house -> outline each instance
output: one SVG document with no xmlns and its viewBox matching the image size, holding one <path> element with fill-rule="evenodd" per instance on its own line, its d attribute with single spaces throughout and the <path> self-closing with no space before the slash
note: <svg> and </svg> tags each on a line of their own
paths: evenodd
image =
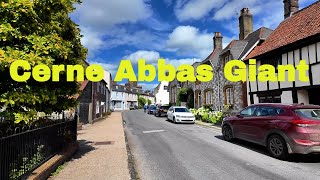
<svg viewBox="0 0 320 180">
<path fill-rule="evenodd" d="M 110 100 L 111 96 L 111 92 L 112 88 L 111 90 L 112 77 L 111 73 L 107 71 L 104 71 L 104 80 L 107 84 L 106 100 L 106 110 L 109 111 L 110 109 L 111 102 Z"/>
<path fill-rule="evenodd" d="M 107 84 L 105 80 L 103 80 L 99 82 L 93 82 L 86 80 L 81 83 L 80 90 L 81 92 L 82 93 L 76 96 L 77 100 L 79 103 L 78 107 L 76 109 L 77 114 L 78 112 L 79 120 L 80 122 L 85 124 L 90 123 L 95 123 L 93 122 L 99 119 L 102 118 L 103 114 L 104 113 L 108 111 L 107 106 L 109 103 L 107 98 L 107 94 L 110 92 L 107 87 Z"/>
<path fill-rule="evenodd" d="M 214 74 L 214 76 L 212 80 L 208 82 L 203 82 L 197 81 L 193 83 L 191 83 L 191 86 L 194 92 L 194 106 L 195 108 L 199 108 L 205 105 L 207 106 L 214 107 L 212 106 L 216 103 L 213 102 L 218 99 L 215 99 L 214 98 L 213 93 L 218 93 L 219 85 L 220 84 L 216 84 L 218 81 L 217 77 L 218 78 L 219 77 Z M 213 69 L 213 72 L 218 72 L 218 69 L 219 70 L 217 65 L 219 61 L 220 54 L 222 50 L 222 42 L 223 38 L 220 32 L 215 32 L 215 36 L 213 38 L 213 50 L 207 58 L 200 63 L 194 63 L 193 66 L 196 69 L 199 65 L 204 64 L 212 65 Z"/>
<path fill-rule="evenodd" d="M 284 7 L 285 10 L 284 15 L 285 18 L 274 31 L 265 41 L 265 42 L 255 48 L 246 58 L 246 63 L 250 59 L 256 59 L 258 67 L 264 64 L 269 64 L 274 66 L 290 64 L 296 66 L 300 60 L 305 60 L 309 66 L 308 74 L 310 81 L 306 82 L 302 82 L 297 79 L 298 75 L 296 73 L 296 79 L 293 83 L 288 81 L 282 82 L 261 82 L 255 81 L 247 83 L 248 98 L 249 104 L 262 103 L 300 103 L 320 105 L 320 97 L 319 93 L 320 89 L 320 77 L 319 79 L 320 66 L 320 1 L 317 1 L 313 4 L 299 11 L 298 0 L 284 0 Z"/>
<path fill-rule="evenodd" d="M 178 92 L 181 87 L 182 83 L 180 82 L 175 78 L 174 80 L 168 83 L 169 95 L 169 104 L 173 105 L 177 105 L 177 98 Z"/>
<path fill-rule="evenodd" d="M 169 83 L 165 81 L 163 81 L 158 84 L 158 85 L 154 90 L 155 99 L 156 99 L 155 103 L 158 104 L 169 104 L 169 98 L 168 85 Z"/>
<path fill-rule="evenodd" d="M 272 32 L 270 29 L 263 27 L 253 32 L 253 17 L 248 8 L 243 8 L 240 13 L 239 22 L 239 27 L 240 31 L 239 36 L 239 40 L 232 40 L 224 49 L 222 45 L 223 35 L 219 32 L 215 32 L 213 39 L 213 50 L 208 57 L 201 62 L 192 64 L 195 68 L 201 64 L 208 64 L 213 66 L 214 78 L 208 82 L 203 82 L 197 81 L 188 86 L 194 90 L 194 107 L 199 108 L 203 106 L 208 106 L 215 110 L 225 110 L 225 105 L 232 106 L 231 111 L 236 112 L 247 106 L 246 87 L 246 83 L 240 82 L 234 83 L 227 80 L 224 75 L 224 67 L 227 62 L 231 60 L 244 60 L 247 55 L 257 46 L 261 44 Z"/>
<path fill-rule="evenodd" d="M 154 95 L 150 92 L 143 91 L 142 87 L 141 87 L 134 83 L 129 82 L 125 85 L 121 85 L 114 83 L 112 83 L 111 102 L 111 109 L 115 110 L 116 111 L 129 110 L 130 108 L 137 107 L 138 105 L 138 97 L 140 96 L 146 99 L 151 101 L 151 103 L 155 103 L 155 99 Z"/>
<path fill-rule="evenodd" d="M 79 103 L 77 107 L 75 107 L 75 113 L 76 111 L 79 117 L 79 123 L 85 123 L 83 124 L 92 123 L 101 118 L 102 118 L 103 114 L 104 113 L 108 112 L 109 108 L 110 101 L 111 85 L 110 87 L 112 76 L 111 78 L 111 74 L 107 71 L 104 71 L 104 79 L 99 82 L 92 82 L 86 79 L 86 80 L 80 83 L 80 88 L 78 89 L 82 92 L 80 93 L 75 95 L 74 98 L 77 99 L 78 103 Z M 85 61 L 83 61 L 84 63 L 85 68 L 86 68 L 90 65 Z"/>
</svg>

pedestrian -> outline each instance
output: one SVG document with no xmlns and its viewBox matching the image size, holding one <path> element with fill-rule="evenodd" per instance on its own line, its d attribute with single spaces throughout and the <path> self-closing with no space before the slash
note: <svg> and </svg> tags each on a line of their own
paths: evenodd
<svg viewBox="0 0 320 180">
<path fill-rule="evenodd" d="M 147 106 L 147 104 L 145 104 L 144 107 L 144 112 L 146 112 Z"/>
</svg>

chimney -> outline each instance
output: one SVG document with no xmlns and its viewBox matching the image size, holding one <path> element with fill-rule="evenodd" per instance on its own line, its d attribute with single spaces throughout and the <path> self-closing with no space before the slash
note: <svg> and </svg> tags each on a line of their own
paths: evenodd
<svg viewBox="0 0 320 180">
<path fill-rule="evenodd" d="M 291 16 L 291 15 L 299 10 L 299 0 L 286 0 L 282 1 L 284 2 L 284 17 L 285 19 Z"/>
<path fill-rule="evenodd" d="M 250 13 L 248 8 L 243 8 L 241 11 L 239 19 L 239 25 L 240 29 L 239 40 L 243 40 L 247 35 L 253 32 L 253 17 L 251 13 Z"/>
<path fill-rule="evenodd" d="M 218 48 L 222 49 L 222 40 L 223 38 L 220 32 L 215 32 L 215 34 L 213 38 L 214 48 L 214 49 Z"/>
</svg>

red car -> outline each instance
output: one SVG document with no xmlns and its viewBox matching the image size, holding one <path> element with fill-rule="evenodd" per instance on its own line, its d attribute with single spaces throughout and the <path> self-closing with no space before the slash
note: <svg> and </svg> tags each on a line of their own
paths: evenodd
<svg viewBox="0 0 320 180">
<path fill-rule="evenodd" d="M 277 104 L 255 104 L 247 107 L 234 117 L 228 117 L 223 120 L 222 127 L 222 133 L 225 140 L 230 141 L 234 140 L 236 138 L 241 139 L 265 146 L 273 157 L 280 159 L 284 159 L 288 158 L 289 154 L 296 153 L 303 154 L 316 153 L 320 153 L 320 106 L 312 105 L 295 104 L 291 105 Z"/>
</svg>

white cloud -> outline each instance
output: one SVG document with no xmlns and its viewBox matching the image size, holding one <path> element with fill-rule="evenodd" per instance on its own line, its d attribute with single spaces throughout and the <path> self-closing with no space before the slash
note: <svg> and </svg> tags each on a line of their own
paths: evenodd
<svg viewBox="0 0 320 180">
<path fill-rule="evenodd" d="M 183 59 L 166 59 L 166 64 L 170 64 L 177 68 L 179 65 L 183 64 L 187 64 L 191 65 L 196 62 L 200 62 L 201 60 L 202 59 L 194 58 L 187 58 Z"/>
<path fill-rule="evenodd" d="M 140 20 L 148 18 L 152 15 L 151 6 L 143 0 L 115 0 L 117 1 L 109 0 L 92 0 L 88 1 L 84 1 L 81 5 L 75 7 L 77 7 L 75 12 L 75 16 L 77 16 L 81 25 L 95 27 L 109 27 L 117 24 L 128 23 L 134 23 Z"/>
<path fill-rule="evenodd" d="M 116 73 L 118 69 L 118 65 L 116 64 L 107 63 L 103 62 L 104 61 L 100 59 L 98 60 L 89 60 L 88 63 L 91 64 L 96 64 L 102 66 L 104 70 L 109 71 L 107 72 L 111 73 L 112 77 L 115 77 Z"/>
<path fill-rule="evenodd" d="M 138 81 L 138 85 L 143 87 L 141 88 L 144 90 L 148 90 L 153 91 L 158 85 L 158 83 L 139 83 Z"/>
<path fill-rule="evenodd" d="M 173 59 L 161 57 L 159 52 L 155 51 L 150 51 L 140 50 L 124 57 L 123 59 L 130 60 L 132 64 L 136 65 L 139 59 L 144 59 L 149 64 L 157 65 L 159 59 L 161 58 L 166 60 L 166 64 L 170 64 L 176 67 L 177 67 L 182 64 L 193 64 L 194 62 L 198 62 L 202 60 L 198 58 L 191 58 Z"/>
<path fill-rule="evenodd" d="M 146 60 L 147 63 L 156 63 L 160 57 L 160 56 L 159 52 L 154 51 L 150 51 L 141 50 L 137 51 L 129 55 L 124 57 L 124 59 L 129 60 L 130 60 L 132 64 L 137 64 L 137 63 L 139 59 L 143 59 Z"/>
<path fill-rule="evenodd" d="M 191 0 L 187 2 L 182 0 L 181 2 L 181 0 L 177 2 L 175 9 L 175 14 L 180 21 L 191 20 L 198 20 L 203 17 L 205 17 L 211 10 L 215 8 L 219 8 L 224 4 L 225 0 Z"/>
<path fill-rule="evenodd" d="M 197 28 L 190 26 L 180 26 L 176 28 L 175 28 L 171 34 L 170 33 L 169 38 L 167 42 L 167 46 L 168 50 L 175 51 L 179 54 L 183 55 L 187 55 L 196 57 L 205 58 L 213 49 L 213 34 L 205 33 L 207 32 L 202 32 Z"/>
<path fill-rule="evenodd" d="M 83 34 L 82 43 L 89 51 L 89 58 L 93 58 L 95 53 L 99 51 L 112 48 L 123 45 L 131 45 L 139 48 L 148 43 L 150 44 L 150 48 L 159 48 L 159 37 L 148 31 L 140 30 L 134 30 L 130 31 L 129 28 L 123 26 L 124 24 L 142 22 L 152 18 L 150 24 L 161 30 L 161 28 L 165 29 L 169 28 L 169 24 L 157 20 L 152 17 L 153 13 L 149 0 L 119 0 L 115 1 L 105 0 L 92 0 L 88 1 L 84 1 L 81 5 L 76 5 L 76 11 L 70 15 L 80 26 L 82 36 Z M 144 38 L 144 42 L 140 40 Z"/>
<path fill-rule="evenodd" d="M 224 20 L 228 20 L 232 18 L 238 18 L 239 16 L 240 10 L 245 7 L 249 7 L 251 12 L 255 14 L 255 12 L 256 10 L 252 7 L 255 6 L 257 2 L 260 2 L 257 0 L 248 0 L 244 1 L 234 0 L 232 1 L 230 1 L 227 3 L 221 8 L 216 11 L 213 17 L 213 19 L 219 21 Z M 253 8 L 250 8 L 251 7 Z"/>
</svg>

